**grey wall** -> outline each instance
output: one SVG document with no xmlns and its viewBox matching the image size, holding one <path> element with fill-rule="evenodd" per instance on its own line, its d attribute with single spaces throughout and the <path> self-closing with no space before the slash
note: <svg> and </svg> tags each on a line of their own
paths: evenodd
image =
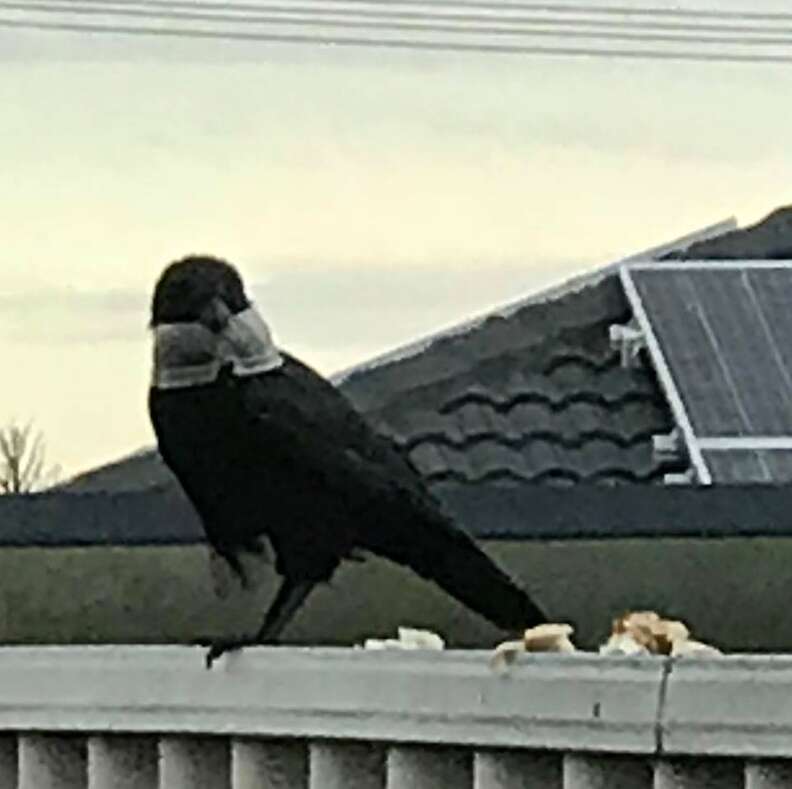
<svg viewBox="0 0 792 789">
<path fill-rule="evenodd" d="M 674 539 L 538 542 L 515 541 L 485 542 L 486 549 L 530 588 L 555 619 L 575 623 L 580 643 L 591 646 L 606 636 L 612 617 L 628 608 L 649 606 L 690 622 L 696 635 L 729 649 L 745 651 L 792 650 L 792 618 L 787 616 L 786 603 L 792 591 L 792 538 Z M 241 633 L 255 629 L 276 581 L 269 567 L 257 568 L 262 587 L 252 592 L 235 591 L 226 601 L 214 597 L 203 545 L 154 547 L 0 548 L 0 643 L 126 643 L 189 642 L 199 636 Z M 291 643 L 350 644 L 366 636 L 391 634 L 400 623 L 436 629 L 453 644 L 490 646 L 501 634 L 447 598 L 443 593 L 400 568 L 377 560 L 342 568 L 331 585 L 317 591 L 285 635 Z"/>
<path fill-rule="evenodd" d="M 641 537 L 734 537 L 759 536 L 792 537 L 792 486 L 750 485 L 716 486 L 608 485 L 580 484 L 571 486 L 446 483 L 433 489 L 460 527 L 482 539 L 621 539 Z M 79 493 L 53 491 L 27 496 L 0 496 L 0 547 L 24 547 L 187 545 L 204 541 L 203 529 L 197 515 L 178 486 L 173 484 L 136 491 Z"/>
</svg>

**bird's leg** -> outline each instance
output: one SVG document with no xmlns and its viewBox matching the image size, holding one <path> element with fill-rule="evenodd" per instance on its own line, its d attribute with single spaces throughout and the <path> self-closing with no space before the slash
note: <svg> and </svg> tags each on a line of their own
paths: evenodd
<svg viewBox="0 0 792 789">
<path fill-rule="evenodd" d="M 265 619 L 255 637 L 254 642 L 260 644 L 273 643 L 293 617 L 316 585 L 314 581 L 296 581 L 285 578 L 282 583 L 270 607 L 265 615 Z"/>
<path fill-rule="evenodd" d="M 276 595 L 265 615 L 264 622 L 254 637 L 246 639 L 221 639 L 213 641 L 206 655 L 207 668 L 211 668 L 213 661 L 226 652 L 256 644 L 270 644 L 275 642 L 282 631 L 295 614 L 316 584 L 312 581 L 296 581 L 285 577 Z"/>
</svg>

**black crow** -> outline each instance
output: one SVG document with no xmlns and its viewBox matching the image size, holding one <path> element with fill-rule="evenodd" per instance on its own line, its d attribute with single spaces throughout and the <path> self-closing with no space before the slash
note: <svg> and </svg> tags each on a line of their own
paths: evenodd
<svg viewBox="0 0 792 789">
<path fill-rule="evenodd" d="M 328 581 L 340 563 L 362 549 L 408 567 L 505 631 L 518 631 L 547 621 L 542 611 L 443 511 L 410 461 L 389 438 L 377 434 L 333 385 L 293 356 L 275 347 L 265 324 L 246 296 L 241 278 L 233 266 L 216 258 L 192 256 L 170 264 L 160 276 L 153 295 L 151 321 L 155 341 L 153 382 L 149 394 L 149 411 L 162 458 L 173 471 L 200 516 L 210 545 L 245 582 L 240 553 L 258 550 L 262 534 L 271 542 L 282 583 L 258 633 L 246 640 L 213 642 L 207 656 L 208 664 L 224 651 L 253 643 L 273 643 L 316 584 Z"/>
</svg>

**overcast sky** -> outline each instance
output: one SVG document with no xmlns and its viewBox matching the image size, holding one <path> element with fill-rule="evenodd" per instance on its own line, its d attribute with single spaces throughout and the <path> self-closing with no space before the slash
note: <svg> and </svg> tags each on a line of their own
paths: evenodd
<svg viewBox="0 0 792 789">
<path fill-rule="evenodd" d="M 327 374 L 570 275 L 734 215 L 745 224 L 792 200 L 792 113 L 792 66 L 740 65 L 321 50 L 214 43 L 157 43 L 51 33 L 0 34 L 0 236 L 3 242 L 0 337 L 4 365 L 0 417 L 35 420 L 47 435 L 50 456 L 70 475 L 153 442 L 145 407 L 150 351 L 146 325 L 148 300 L 155 277 L 168 261 L 196 250 L 225 256 L 239 265 L 278 341 Z"/>
</svg>

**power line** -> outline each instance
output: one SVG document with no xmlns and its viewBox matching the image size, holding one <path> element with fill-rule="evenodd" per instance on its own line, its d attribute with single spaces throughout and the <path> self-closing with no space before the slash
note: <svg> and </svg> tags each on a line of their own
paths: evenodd
<svg viewBox="0 0 792 789">
<path fill-rule="evenodd" d="M 294 34 L 283 35 L 257 32 L 142 27 L 127 25 L 108 26 L 66 22 L 28 21 L 0 18 L 0 28 L 72 32 L 113 35 L 225 40 L 346 47 L 362 47 L 401 50 L 446 51 L 476 53 L 573 56 L 661 60 L 681 60 L 701 62 L 714 62 L 784 64 L 792 63 L 792 54 L 742 54 L 738 53 L 612 49 L 600 49 L 589 47 L 573 47 L 499 44 L 477 44 L 461 42 L 436 42 L 341 36 L 298 35 Z"/>
<path fill-rule="evenodd" d="M 688 33 L 732 33 L 741 35 L 739 39 L 706 38 L 713 43 L 783 44 L 791 43 L 792 27 L 775 27 L 744 25 L 707 25 L 684 23 L 650 23 L 625 20 L 580 19 L 546 16 L 529 16 L 498 18 L 488 15 L 479 15 L 413 12 L 396 12 L 388 10 L 362 11 L 351 9 L 324 9 L 317 12 L 306 6 L 255 5 L 255 13 L 242 14 L 196 10 L 208 4 L 192 2 L 165 3 L 154 0 L 133 3 L 134 7 L 123 7 L 122 3 L 103 0 L 82 0 L 79 5 L 69 0 L 67 5 L 58 5 L 64 0 L 25 2 L 14 0 L 1 0 L 0 8 L 38 13 L 59 13 L 81 15 L 123 16 L 150 19 L 174 19 L 192 21 L 329 26 L 376 29 L 390 25 L 391 29 L 436 32 L 468 32 L 499 35 L 529 33 L 539 35 L 551 35 L 541 28 L 558 27 L 560 36 L 573 27 L 570 37 L 591 37 L 584 29 L 609 30 L 597 36 L 617 40 L 686 41 L 695 39 L 662 37 L 653 31 Z M 618 34 L 612 31 L 643 29 L 642 36 Z M 478 23 L 479 27 L 471 28 L 468 23 Z M 764 38 L 751 40 L 756 33 Z M 190 10 L 178 10 L 186 6 Z"/>
<path fill-rule="evenodd" d="M 560 30 L 532 25 L 493 26 L 448 24 L 406 22 L 386 20 L 360 20 L 325 16 L 321 14 L 279 17 L 261 15 L 240 17 L 192 12 L 177 12 L 145 10 L 139 8 L 109 11 L 98 6 L 71 5 L 69 14 L 81 14 L 111 16 L 129 16 L 160 21 L 173 19 L 190 21 L 225 22 L 279 26 L 335 28 L 347 30 L 369 30 L 389 32 L 456 33 L 493 36 L 521 36 L 533 38 L 597 39 L 601 41 L 623 41 L 645 43 L 718 44 L 734 44 L 742 46 L 767 46 L 792 45 L 792 36 L 761 37 L 712 35 L 702 37 L 681 35 L 677 33 L 629 32 L 598 29 L 594 31 L 581 29 L 564 28 Z M 43 14 L 62 13 L 60 8 L 51 4 L 37 4 L 37 12 Z M 23 4 L 9 0 L 0 0 L 0 8 L 19 10 Z"/>
<path fill-rule="evenodd" d="M 719 11 L 700 9 L 640 8 L 620 6 L 597 6 L 534 2 L 486 2 L 486 0 L 428 0 L 434 4 L 440 6 L 455 5 L 453 6 L 499 10 L 516 10 L 541 11 L 549 13 L 600 14 L 694 18 L 724 18 L 764 21 L 792 21 L 792 12 Z M 380 3 L 391 4 L 392 0 L 342 0 L 351 4 L 359 3 L 368 5 Z M 428 4 L 425 0 L 394 0 L 400 5 L 413 5 L 424 6 Z M 319 2 L 337 2 L 337 0 L 315 0 Z"/>
<path fill-rule="evenodd" d="M 605 6 L 535 2 L 488 2 L 484 0 L 307 0 L 317 6 L 358 5 L 391 8 L 395 6 L 417 7 L 425 11 L 433 10 L 441 14 L 445 8 L 462 8 L 495 11 L 495 12 L 514 11 L 568 15 L 615 16 L 646 18 L 652 17 L 689 19 L 782 22 L 792 22 L 792 12 L 776 12 L 736 11 L 655 7 Z M 244 13 L 266 8 L 257 3 L 221 2 L 214 0 L 113 0 L 115 5 L 130 5 L 169 8 L 195 8 L 228 12 L 237 11 Z M 99 4 L 108 5 L 108 0 L 80 0 L 84 4 Z M 72 0 L 56 0 L 68 7 Z M 34 0 L 28 4 L 32 7 L 36 4 Z"/>
</svg>

